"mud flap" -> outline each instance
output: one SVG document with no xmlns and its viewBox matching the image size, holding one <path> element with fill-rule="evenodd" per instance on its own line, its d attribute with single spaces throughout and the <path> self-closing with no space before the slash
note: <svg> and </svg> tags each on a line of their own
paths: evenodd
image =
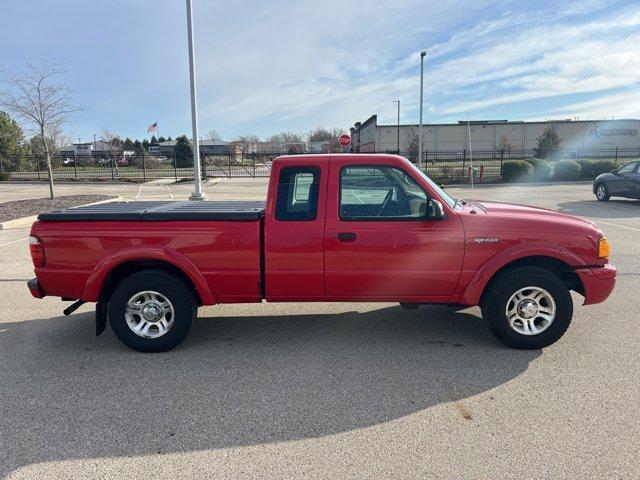
<svg viewBox="0 0 640 480">
<path fill-rule="evenodd" d="M 107 318 L 108 312 L 107 308 L 109 303 L 101 299 L 96 303 L 96 336 L 98 336 L 104 332 L 106 328 Z"/>
</svg>

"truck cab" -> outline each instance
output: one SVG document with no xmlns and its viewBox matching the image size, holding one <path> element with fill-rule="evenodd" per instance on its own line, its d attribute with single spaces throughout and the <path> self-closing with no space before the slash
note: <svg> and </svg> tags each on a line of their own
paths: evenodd
<svg viewBox="0 0 640 480">
<path fill-rule="evenodd" d="M 28 285 L 35 298 L 50 295 L 83 302 L 97 302 L 96 332 L 101 334 L 107 321 L 124 344 L 141 351 L 165 351 L 179 344 L 188 332 L 199 306 L 223 303 L 270 302 L 399 302 L 404 308 L 416 308 L 423 304 L 479 305 L 490 328 L 503 343 L 516 348 L 541 348 L 558 340 L 568 327 L 573 313 L 572 290 L 584 296 L 584 305 L 605 301 L 615 285 L 616 269 L 608 264 L 610 245 L 593 223 L 557 212 L 521 205 L 454 199 L 407 159 L 395 155 L 331 154 L 282 156 L 273 161 L 266 202 L 140 202 L 105 204 L 42 214 L 32 228 L 30 242 L 36 277 Z"/>
<path fill-rule="evenodd" d="M 274 162 L 265 217 L 266 297 L 267 301 L 358 301 L 445 302 L 453 292 L 460 276 L 464 254 L 464 228 L 451 198 L 441 198 L 430 183 L 403 158 L 394 156 L 343 155 L 339 156 L 285 157 Z"/>
</svg>

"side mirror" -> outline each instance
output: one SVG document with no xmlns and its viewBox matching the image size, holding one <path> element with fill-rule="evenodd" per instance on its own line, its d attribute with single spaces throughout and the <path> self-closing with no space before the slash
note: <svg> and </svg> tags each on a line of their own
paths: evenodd
<svg viewBox="0 0 640 480">
<path fill-rule="evenodd" d="M 618 176 L 619 175 L 621 174 L 619 173 L 618 169 L 614 169 L 610 172 L 613 174 Z"/>
<path fill-rule="evenodd" d="M 445 216 L 443 207 L 442 203 L 438 201 L 433 199 L 429 199 L 427 203 L 427 218 L 436 220 L 443 219 Z"/>
</svg>

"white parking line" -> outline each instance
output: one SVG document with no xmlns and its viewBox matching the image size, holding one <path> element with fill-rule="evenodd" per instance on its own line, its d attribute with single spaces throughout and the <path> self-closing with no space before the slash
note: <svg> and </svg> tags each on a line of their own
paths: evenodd
<svg viewBox="0 0 640 480">
<path fill-rule="evenodd" d="M 28 240 L 28 237 L 26 237 L 21 239 L 20 239 L 9 242 L 2 244 L 0 244 L 0 248 L 1 247 L 9 245 L 23 241 Z"/>
<path fill-rule="evenodd" d="M 174 198 L 174 196 L 169 186 L 170 185 L 166 185 L 166 187 L 167 189 L 171 199 L 173 200 Z"/>
<path fill-rule="evenodd" d="M 140 184 L 139 189 L 135 198 L 135 200 L 138 200 L 140 196 L 143 184 Z"/>
<path fill-rule="evenodd" d="M 594 217 L 589 217 L 593 219 L 595 223 L 598 223 L 616 227 L 624 229 L 632 230 L 633 231 L 640 232 L 640 229 L 632 227 L 625 226 L 612 223 L 605 222 L 595 219 L 592 218 Z"/>
</svg>

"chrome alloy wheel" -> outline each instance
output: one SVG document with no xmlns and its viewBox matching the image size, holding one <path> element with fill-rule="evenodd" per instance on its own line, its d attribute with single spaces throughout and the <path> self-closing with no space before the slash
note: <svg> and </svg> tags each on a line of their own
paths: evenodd
<svg viewBox="0 0 640 480">
<path fill-rule="evenodd" d="M 144 291 L 134 294 L 128 301 L 125 308 L 125 320 L 130 329 L 137 335 L 144 338 L 158 338 L 166 334 L 171 328 L 174 322 L 175 314 L 173 306 L 167 298 L 157 292 L 151 291 Z"/>
<path fill-rule="evenodd" d="M 556 305 L 552 296 L 545 290 L 539 287 L 531 286 L 519 289 L 512 295 L 507 303 L 505 311 L 506 317 L 511 328 L 522 335 L 536 335 L 541 333 L 547 329 L 552 323 L 556 314 Z"/>
<path fill-rule="evenodd" d="M 606 187 L 602 184 L 601 184 L 597 187 L 596 191 L 596 195 L 599 200 L 603 200 L 606 196 L 607 192 L 606 191 Z"/>
</svg>

